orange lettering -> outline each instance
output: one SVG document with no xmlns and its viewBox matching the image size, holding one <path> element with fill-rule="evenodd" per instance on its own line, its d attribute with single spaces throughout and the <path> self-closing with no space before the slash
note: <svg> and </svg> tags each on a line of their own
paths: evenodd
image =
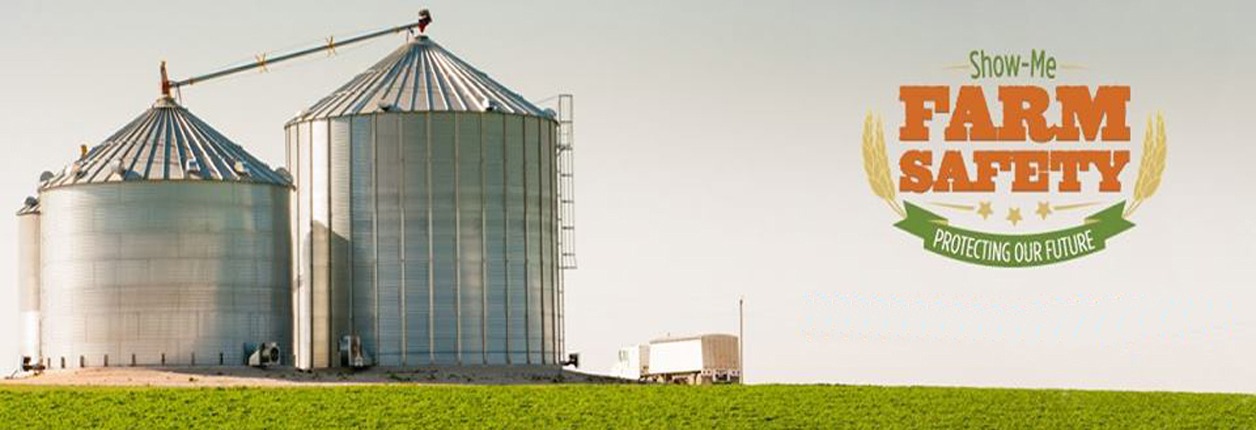
<svg viewBox="0 0 1256 430">
<path fill-rule="evenodd" d="M 1054 131 L 1046 124 L 1045 113 L 1050 102 L 1050 97 L 1046 90 L 1035 86 L 1008 86 L 999 88 L 999 98 L 1003 106 L 1003 122 L 999 132 L 999 140 L 1008 141 L 1024 141 L 1026 137 L 1026 130 L 1024 125 L 1028 124 L 1030 138 L 1036 142 L 1046 142 L 1054 138 Z"/>
<path fill-rule="evenodd" d="M 1062 141 L 1079 141 L 1078 123 L 1080 122 L 1080 134 L 1085 136 L 1087 141 L 1094 141 L 1100 130 L 1100 124 L 1107 120 L 1102 129 L 1102 140 L 1130 141 L 1130 129 L 1126 123 L 1126 105 L 1130 98 L 1130 90 L 1128 86 L 1102 86 L 1097 89 L 1093 98 L 1090 95 L 1089 88 L 1084 86 L 1058 86 L 1056 90 L 1056 98 L 1061 104 L 1061 123 L 1056 129 L 1056 139 Z"/>
<path fill-rule="evenodd" d="M 900 191 L 904 192 L 923 193 L 929 190 L 933 182 L 932 171 L 927 167 L 931 165 L 932 151 L 916 150 L 910 150 L 903 153 L 900 159 L 900 170 L 902 175 L 900 178 Z"/>
<path fill-rule="evenodd" d="M 945 139 L 949 141 L 992 141 L 998 138 L 996 129 L 991 121 L 984 94 L 980 86 L 962 86 L 956 99 L 956 111 L 952 116 L 949 124 L 945 131 Z M 971 136 L 968 129 L 965 125 L 971 125 Z"/>
<path fill-rule="evenodd" d="M 949 112 L 949 86 L 901 86 L 899 99 L 905 104 L 905 124 L 900 129 L 899 141 L 927 141 L 929 137 L 929 130 L 925 122 L 932 119 L 934 112 L 944 113 Z M 932 102 L 934 110 L 930 110 L 925 106 L 925 102 Z"/>
</svg>

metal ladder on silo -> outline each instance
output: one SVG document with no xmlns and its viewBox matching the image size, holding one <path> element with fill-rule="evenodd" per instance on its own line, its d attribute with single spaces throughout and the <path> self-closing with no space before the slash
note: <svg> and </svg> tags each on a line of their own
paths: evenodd
<svg viewBox="0 0 1256 430">
<path fill-rule="evenodd" d="M 558 296 L 556 313 L 560 336 L 558 336 L 558 350 L 562 354 L 566 354 L 565 341 L 565 271 L 576 269 L 574 210 L 574 169 L 573 146 L 574 142 L 573 121 L 573 96 L 569 94 L 561 94 L 558 98 L 558 118 L 559 124 L 557 148 L 558 199 L 559 203 L 558 219 L 559 231 L 558 243 L 559 253 L 559 269 L 557 287 Z"/>
<path fill-rule="evenodd" d="M 560 234 L 558 239 L 560 256 L 560 268 L 566 270 L 577 269 L 577 263 L 575 249 L 574 201 L 574 172 L 573 149 L 574 140 L 573 125 L 573 96 L 569 94 L 561 94 L 558 100 L 558 114 L 559 124 L 558 151 L 557 155 L 559 183 L 558 194 L 559 204 L 558 221 L 560 229 Z"/>
</svg>

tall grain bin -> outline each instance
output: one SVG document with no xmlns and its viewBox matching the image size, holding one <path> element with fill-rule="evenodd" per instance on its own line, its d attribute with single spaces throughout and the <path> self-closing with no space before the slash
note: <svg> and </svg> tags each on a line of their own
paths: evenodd
<svg viewBox="0 0 1256 430">
<path fill-rule="evenodd" d="M 424 36 L 419 36 L 291 120 L 286 127 L 288 164 L 295 178 L 297 194 L 293 217 L 297 323 L 297 367 L 312 368 L 342 365 L 353 358 L 341 353 L 340 344 L 353 345 L 359 339 L 365 363 L 387 366 L 442 364 L 495 364 L 558 365 L 562 333 L 556 318 L 558 265 L 555 156 L 558 123 L 553 117 Z"/>
<path fill-rule="evenodd" d="M 289 181 L 166 96 L 143 114 L 41 185 L 42 349 L 50 368 L 140 365 L 241 365 L 245 359 L 245 345 L 272 341 L 290 345 Z"/>
<path fill-rule="evenodd" d="M 39 345 L 40 327 L 40 206 L 38 198 L 28 197 L 23 206 L 17 213 L 18 219 L 18 287 L 20 354 L 23 359 L 23 364 L 32 365 L 42 361 Z"/>
</svg>

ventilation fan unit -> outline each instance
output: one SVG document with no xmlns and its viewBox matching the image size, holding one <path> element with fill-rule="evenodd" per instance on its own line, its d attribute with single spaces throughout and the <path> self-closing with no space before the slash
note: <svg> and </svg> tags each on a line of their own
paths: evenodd
<svg viewBox="0 0 1256 430">
<path fill-rule="evenodd" d="M 265 342 L 259 345 L 245 344 L 245 351 L 247 359 L 246 365 L 254 367 L 263 368 L 268 366 L 280 364 L 281 352 L 277 342 Z"/>
<path fill-rule="evenodd" d="M 366 355 L 363 351 L 360 336 L 352 335 L 347 335 L 342 337 L 340 344 L 340 356 L 341 366 L 356 369 L 364 368 L 368 366 L 368 361 Z"/>
</svg>

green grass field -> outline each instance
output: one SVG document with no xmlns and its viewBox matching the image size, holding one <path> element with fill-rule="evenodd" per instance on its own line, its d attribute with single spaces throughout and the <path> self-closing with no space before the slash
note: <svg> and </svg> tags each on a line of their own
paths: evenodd
<svg viewBox="0 0 1256 430">
<path fill-rule="evenodd" d="M 536 386 L 391 386 L 375 386 L 288 388 L 93 388 L 9 387 L 0 389 L 0 427 L 42 428 L 124 427 L 129 428 L 279 427 L 516 428 L 870 428 L 898 427 L 921 428 L 1256 428 L 1256 396 L 1247 395 L 906 387 L 902 388 L 838 386 L 728 386 L 704 387 L 595 385 Z"/>
</svg>

